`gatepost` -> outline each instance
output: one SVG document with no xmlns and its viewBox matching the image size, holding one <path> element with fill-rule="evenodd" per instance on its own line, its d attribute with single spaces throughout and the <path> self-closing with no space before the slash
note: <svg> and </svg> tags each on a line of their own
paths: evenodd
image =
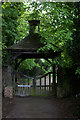
<svg viewBox="0 0 80 120">
<path fill-rule="evenodd" d="M 60 98 L 64 97 L 63 82 L 63 68 L 60 66 L 58 66 L 57 75 L 57 97 Z"/>
</svg>

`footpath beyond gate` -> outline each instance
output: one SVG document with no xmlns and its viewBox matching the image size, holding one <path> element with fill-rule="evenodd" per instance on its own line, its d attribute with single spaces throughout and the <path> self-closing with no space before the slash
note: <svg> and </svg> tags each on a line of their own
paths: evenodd
<svg viewBox="0 0 80 120">
<path fill-rule="evenodd" d="M 17 84 L 14 84 L 14 95 L 19 96 L 37 96 L 46 95 L 50 95 L 52 92 L 52 88 L 53 78 L 52 74 L 54 73 L 50 72 L 44 75 L 39 77 L 35 77 L 34 79 L 34 77 L 30 77 L 18 72 L 17 75 L 18 73 L 19 77 L 17 81 L 18 81 Z M 22 80 L 21 78 L 22 76 Z"/>
</svg>

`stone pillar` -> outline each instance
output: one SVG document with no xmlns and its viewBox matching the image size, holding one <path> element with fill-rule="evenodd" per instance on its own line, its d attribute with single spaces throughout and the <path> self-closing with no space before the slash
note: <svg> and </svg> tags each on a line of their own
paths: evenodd
<svg viewBox="0 0 80 120">
<path fill-rule="evenodd" d="M 60 98 L 64 96 L 63 83 L 63 70 L 61 66 L 58 66 L 57 75 L 57 97 Z"/>
<path fill-rule="evenodd" d="M 7 70 L 7 77 L 6 75 L 7 79 L 7 85 L 4 89 L 4 96 L 6 97 L 13 98 L 13 91 L 12 80 L 11 69 L 11 65 L 8 65 Z"/>
</svg>

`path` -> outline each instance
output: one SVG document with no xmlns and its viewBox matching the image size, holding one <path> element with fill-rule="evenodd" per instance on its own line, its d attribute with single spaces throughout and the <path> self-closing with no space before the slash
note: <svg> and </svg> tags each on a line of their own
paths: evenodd
<svg viewBox="0 0 80 120">
<path fill-rule="evenodd" d="M 53 97 L 28 97 L 22 98 L 16 97 L 15 99 L 14 97 L 13 103 L 14 101 L 13 105 L 14 104 L 12 108 L 11 107 L 11 111 L 7 114 L 6 118 L 72 118 L 74 113 L 73 112 L 75 111 L 72 111 L 73 107 L 72 109 L 71 104 L 69 108 L 69 104 L 73 103 L 69 101 L 71 100 L 65 99 L 57 99 Z"/>
</svg>

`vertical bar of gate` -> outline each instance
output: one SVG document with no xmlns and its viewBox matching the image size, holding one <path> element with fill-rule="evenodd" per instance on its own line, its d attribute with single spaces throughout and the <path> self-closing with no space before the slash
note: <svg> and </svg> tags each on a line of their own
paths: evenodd
<svg viewBox="0 0 80 120">
<path fill-rule="evenodd" d="M 45 81 L 45 95 L 46 93 L 46 76 L 44 77 Z"/>
<path fill-rule="evenodd" d="M 51 89 L 51 74 L 49 72 L 49 93 Z"/>
<path fill-rule="evenodd" d="M 33 82 L 33 95 L 36 95 L 36 79 L 34 77 Z"/>
<path fill-rule="evenodd" d="M 41 77 L 40 79 L 40 96 L 41 94 Z"/>
</svg>

